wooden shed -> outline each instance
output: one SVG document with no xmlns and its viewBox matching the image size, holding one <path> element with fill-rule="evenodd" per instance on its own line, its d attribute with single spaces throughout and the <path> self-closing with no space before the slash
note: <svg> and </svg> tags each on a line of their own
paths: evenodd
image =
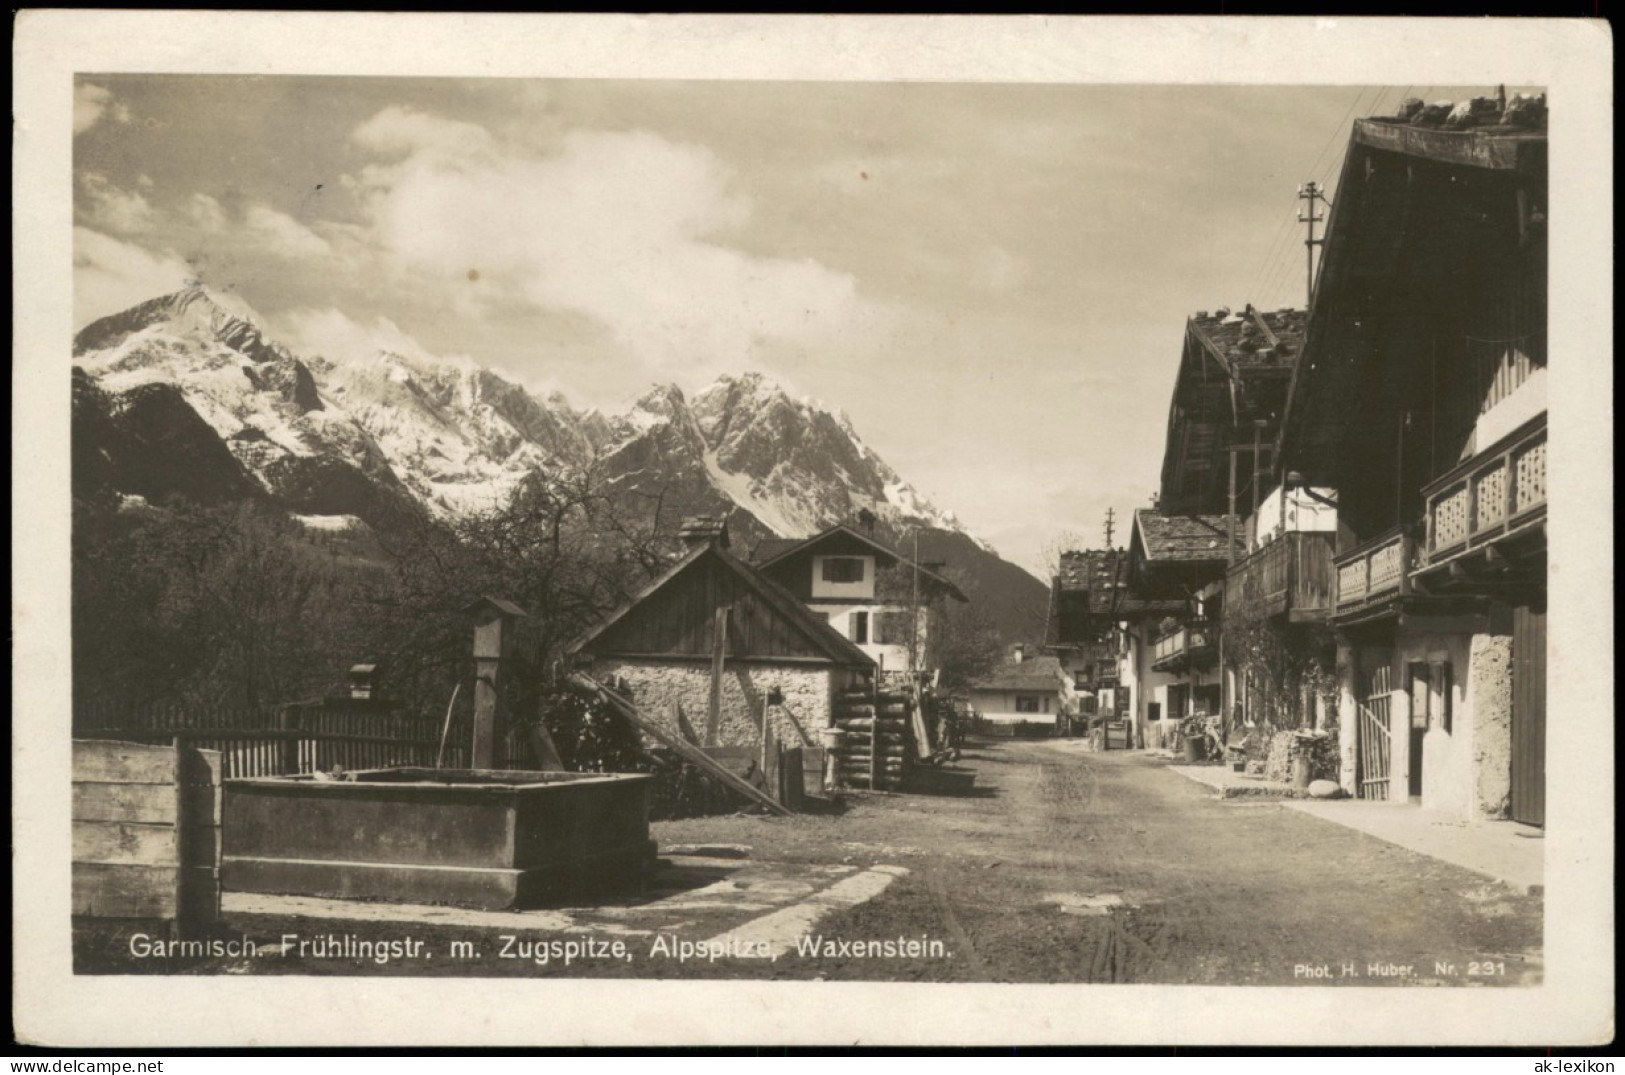
<svg viewBox="0 0 1625 1075">
<path fill-rule="evenodd" d="M 668 571 L 572 646 L 573 652 L 590 660 L 589 674 L 601 683 L 618 685 L 644 715 L 662 723 L 670 733 L 710 747 L 760 745 L 764 725 L 778 744 L 818 746 L 820 730 L 829 726 L 837 692 L 869 680 L 875 672 L 874 661 L 781 586 L 732 555 L 726 548 L 726 530 L 720 527 L 710 531 L 684 530 L 692 548 Z"/>
</svg>

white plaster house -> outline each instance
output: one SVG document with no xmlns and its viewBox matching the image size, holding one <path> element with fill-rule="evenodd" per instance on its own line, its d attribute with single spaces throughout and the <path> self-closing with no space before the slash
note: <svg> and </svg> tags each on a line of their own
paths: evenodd
<svg viewBox="0 0 1625 1075">
<path fill-rule="evenodd" d="M 752 563 L 821 617 L 873 660 L 883 673 L 926 672 L 931 609 L 945 599 L 967 601 L 959 588 L 926 565 L 914 563 L 859 529 L 837 525 L 806 539 L 772 539 L 759 543 L 752 553 Z"/>
</svg>

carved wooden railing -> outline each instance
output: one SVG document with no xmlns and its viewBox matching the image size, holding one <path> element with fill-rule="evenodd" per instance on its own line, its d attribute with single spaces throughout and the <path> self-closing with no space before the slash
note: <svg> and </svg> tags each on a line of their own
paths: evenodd
<svg viewBox="0 0 1625 1075">
<path fill-rule="evenodd" d="M 1413 543 L 1403 528 L 1396 528 L 1356 547 L 1333 561 L 1337 579 L 1336 610 L 1339 614 L 1410 593 L 1409 573 L 1414 557 Z"/>
<path fill-rule="evenodd" d="M 1544 412 L 1503 439 L 1424 487 L 1422 492 L 1426 505 L 1426 537 L 1420 554 L 1423 565 L 1436 564 L 1485 545 L 1545 518 L 1547 503 L 1547 424 Z"/>
<path fill-rule="evenodd" d="M 1194 657 L 1211 649 L 1215 637 L 1208 622 L 1204 620 L 1197 620 L 1177 627 L 1157 638 L 1153 643 L 1152 666 L 1159 669 Z"/>
</svg>

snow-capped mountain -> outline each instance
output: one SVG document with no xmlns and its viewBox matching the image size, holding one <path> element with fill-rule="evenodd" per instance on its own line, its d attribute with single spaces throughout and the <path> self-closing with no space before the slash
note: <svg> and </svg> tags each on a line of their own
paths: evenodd
<svg viewBox="0 0 1625 1075">
<path fill-rule="evenodd" d="M 251 480 L 297 513 L 369 515 L 369 501 L 408 499 L 442 517 L 499 507 L 531 473 L 599 464 L 610 481 L 627 491 L 660 485 L 684 508 L 738 507 L 773 535 L 804 536 L 868 509 L 892 528 L 920 524 L 964 534 L 956 518 L 930 504 L 862 441 L 844 414 L 790 395 L 757 374 L 721 378 L 689 399 L 674 385 L 655 386 L 622 416 L 577 411 L 558 393 L 543 398 L 466 360 L 381 352 L 368 357 L 298 356 L 266 335 L 248 310 L 196 286 L 92 323 L 74 338 L 74 359 L 114 418 L 166 385 L 215 433 Z"/>
</svg>

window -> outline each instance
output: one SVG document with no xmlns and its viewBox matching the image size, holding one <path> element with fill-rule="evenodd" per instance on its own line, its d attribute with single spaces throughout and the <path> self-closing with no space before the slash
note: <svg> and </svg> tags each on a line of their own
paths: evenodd
<svg viewBox="0 0 1625 1075">
<path fill-rule="evenodd" d="M 1409 662 L 1407 668 L 1408 674 L 1411 726 L 1412 730 L 1424 730 L 1428 727 L 1431 689 L 1431 674 L 1427 662 Z"/>
<path fill-rule="evenodd" d="M 1448 734 L 1452 731 L 1453 720 L 1452 703 L 1452 670 L 1449 661 L 1418 662 L 1408 664 L 1410 689 L 1411 727 L 1417 730 L 1437 728 Z"/>
<path fill-rule="evenodd" d="M 1170 684 L 1167 690 L 1168 708 L 1168 716 L 1172 719 L 1180 719 L 1187 715 L 1187 704 L 1189 689 L 1187 684 Z"/>
<path fill-rule="evenodd" d="M 865 611 L 859 611 L 850 614 L 851 640 L 855 643 L 863 644 L 869 642 L 869 613 Z"/>
<path fill-rule="evenodd" d="M 1040 713 L 1040 701 L 1038 695 L 1017 695 L 1015 709 L 1019 713 Z"/>
<path fill-rule="evenodd" d="M 1087 669 L 1074 671 L 1074 688 L 1080 690 L 1084 690 L 1089 688 L 1091 678 Z"/>
<path fill-rule="evenodd" d="M 1452 731 L 1452 670 L 1449 662 L 1441 662 L 1430 665 L 1430 711 L 1433 724 L 1448 734 Z"/>
<path fill-rule="evenodd" d="M 827 557 L 822 562 L 822 578 L 824 582 L 849 584 L 864 582 L 864 559 L 853 557 Z"/>
</svg>

